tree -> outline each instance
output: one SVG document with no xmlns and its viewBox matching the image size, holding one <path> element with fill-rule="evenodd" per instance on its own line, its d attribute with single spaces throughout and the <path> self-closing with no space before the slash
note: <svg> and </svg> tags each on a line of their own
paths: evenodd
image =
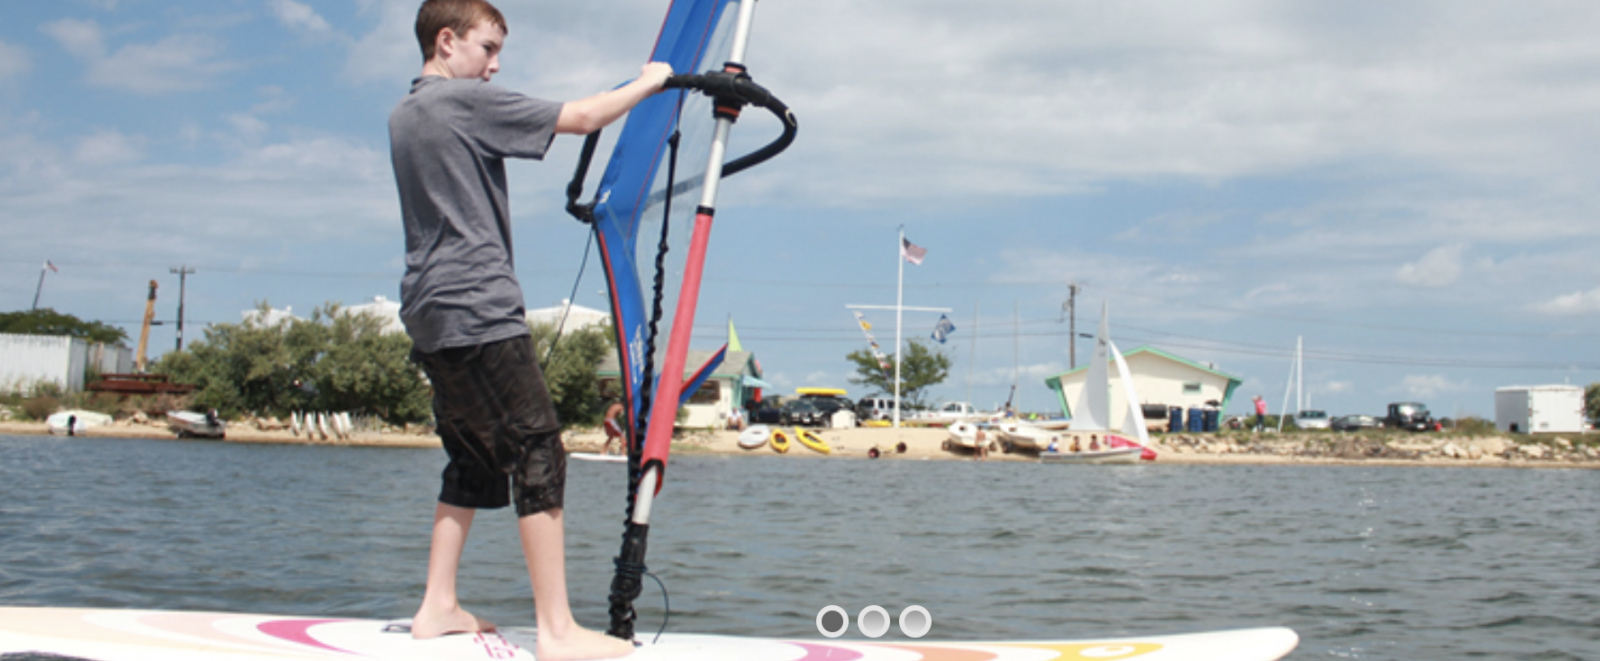
<svg viewBox="0 0 1600 661">
<path fill-rule="evenodd" d="M 1600 419 L 1600 382 L 1588 384 L 1585 390 L 1585 409 L 1588 418 L 1592 420 Z"/>
<path fill-rule="evenodd" d="M 73 315 L 59 313 L 47 307 L 33 310 L 0 313 L 0 333 L 35 335 L 62 335 L 85 339 L 92 342 L 107 344 L 125 344 L 127 340 L 126 330 L 97 321 L 84 321 Z"/>
<path fill-rule="evenodd" d="M 951 360 L 948 356 L 932 349 L 918 339 L 910 339 L 902 357 L 900 396 L 904 404 L 914 407 L 926 406 L 922 399 L 925 389 L 943 382 L 948 376 Z M 882 368 L 870 350 L 862 349 L 850 353 L 845 357 L 856 365 L 856 375 L 847 379 L 851 384 L 867 386 L 884 393 L 894 393 L 894 372 L 892 362 L 888 371 Z"/>
<path fill-rule="evenodd" d="M 268 326 L 252 319 L 238 324 L 213 324 L 205 329 L 204 338 L 162 358 L 151 370 L 171 375 L 176 382 L 198 385 L 193 402 L 201 408 L 212 408 L 229 417 L 245 412 L 281 416 L 297 411 L 348 411 L 374 415 L 392 423 L 425 421 L 431 413 L 430 390 L 418 367 L 408 361 L 412 343 L 405 334 L 383 332 L 383 322 L 370 316 L 344 314 L 336 303 L 315 310 L 311 320 L 287 320 Z"/>
<path fill-rule="evenodd" d="M 589 326 L 566 330 L 555 343 L 554 353 L 550 352 L 551 343 L 556 337 L 554 324 L 530 324 L 537 357 L 543 366 L 543 373 L 562 426 L 599 425 L 603 414 L 597 369 L 604 356 L 614 348 L 611 326 Z"/>
</svg>

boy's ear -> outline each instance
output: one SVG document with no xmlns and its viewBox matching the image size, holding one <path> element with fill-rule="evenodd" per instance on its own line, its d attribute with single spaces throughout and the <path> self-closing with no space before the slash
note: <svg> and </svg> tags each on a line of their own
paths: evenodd
<svg viewBox="0 0 1600 661">
<path fill-rule="evenodd" d="M 436 57 L 441 57 L 448 53 L 453 53 L 456 36 L 451 27 L 443 27 L 437 34 L 435 40 L 435 51 Z"/>
</svg>

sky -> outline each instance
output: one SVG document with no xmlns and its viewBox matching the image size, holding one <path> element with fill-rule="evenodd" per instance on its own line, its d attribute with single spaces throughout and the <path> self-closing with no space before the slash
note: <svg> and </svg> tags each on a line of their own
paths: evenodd
<svg viewBox="0 0 1600 661">
<path fill-rule="evenodd" d="M 950 376 L 929 398 L 995 406 L 1012 395 L 1025 411 L 1055 409 L 1044 380 L 1072 366 L 1065 303 L 1076 282 L 1078 332 L 1093 332 L 1106 305 L 1113 339 L 1124 352 L 1151 345 L 1242 379 L 1228 413 L 1243 413 L 1257 393 L 1281 410 L 1297 338 L 1304 341 L 1304 396 L 1329 414 L 1381 413 L 1389 401 L 1422 400 L 1440 415 L 1492 417 L 1496 387 L 1600 381 L 1600 121 L 1600 4 L 1575 1 L 1248 1 L 1179 2 L 1042 0 L 762 0 L 746 64 L 797 113 L 801 134 L 788 153 L 722 186 L 693 346 L 720 346 L 730 317 L 776 387 L 845 386 L 854 369 L 844 356 L 866 346 L 847 305 L 893 305 L 897 291 L 899 231 L 929 252 L 921 265 L 905 265 L 905 305 L 951 309 Z M 183 281 L 187 341 L 263 302 L 304 316 L 321 305 L 397 298 L 404 243 L 387 142 L 386 117 L 420 70 L 413 0 L 64 0 L 0 4 L 0 310 L 44 307 L 124 327 L 136 343 L 150 279 L 159 282 L 157 318 L 176 319 L 181 266 L 195 271 Z M 627 81 L 647 57 L 666 7 L 664 0 L 502 1 L 510 27 L 497 84 L 547 99 L 577 99 Z M 605 309 L 603 274 L 584 262 L 586 229 L 561 210 L 580 139 L 564 136 L 543 161 L 510 165 L 517 271 L 531 309 L 562 301 Z M 776 121 L 752 115 L 735 127 L 734 152 L 777 135 Z M 907 312 L 902 334 L 927 339 L 938 314 Z M 893 344 L 893 312 L 866 312 L 884 346 Z M 171 323 L 151 330 L 152 354 L 170 350 L 177 340 Z M 1089 341 L 1078 341 L 1076 365 L 1089 360 Z"/>
</svg>

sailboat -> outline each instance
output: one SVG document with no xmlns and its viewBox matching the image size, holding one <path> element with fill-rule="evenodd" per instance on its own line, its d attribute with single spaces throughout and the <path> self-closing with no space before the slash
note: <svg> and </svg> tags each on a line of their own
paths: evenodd
<svg viewBox="0 0 1600 661">
<path fill-rule="evenodd" d="M 1149 448 L 1150 442 L 1132 375 L 1123 357 L 1109 336 L 1108 317 L 1108 304 L 1103 304 L 1102 317 L 1094 354 L 1086 375 L 1085 385 L 1075 409 L 1071 429 L 1072 442 L 1064 447 L 1058 442 L 1056 448 L 1041 453 L 1040 458 L 1043 463 L 1135 463 L 1142 459 L 1153 460 L 1157 453 Z M 1120 436 L 1110 430 L 1111 395 L 1109 381 L 1110 365 L 1114 362 L 1117 367 L 1128 409 Z M 1084 433 L 1090 434 L 1087 446 L 1082 437 Z"/>
</svg>

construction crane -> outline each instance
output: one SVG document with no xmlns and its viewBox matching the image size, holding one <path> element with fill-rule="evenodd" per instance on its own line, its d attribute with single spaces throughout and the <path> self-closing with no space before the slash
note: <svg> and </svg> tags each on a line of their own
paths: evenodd
<svg viewBox="0 0 1600 661">
<path fill-rule="evenodd" d="M 158 285 L 156 280 L 149 281 L 149 292 L 136 357 L 136 372 L 145 373 L 147 361 L 146 356 L 150 329 L 154 322 L 156 294 Z"/>
</svg>

